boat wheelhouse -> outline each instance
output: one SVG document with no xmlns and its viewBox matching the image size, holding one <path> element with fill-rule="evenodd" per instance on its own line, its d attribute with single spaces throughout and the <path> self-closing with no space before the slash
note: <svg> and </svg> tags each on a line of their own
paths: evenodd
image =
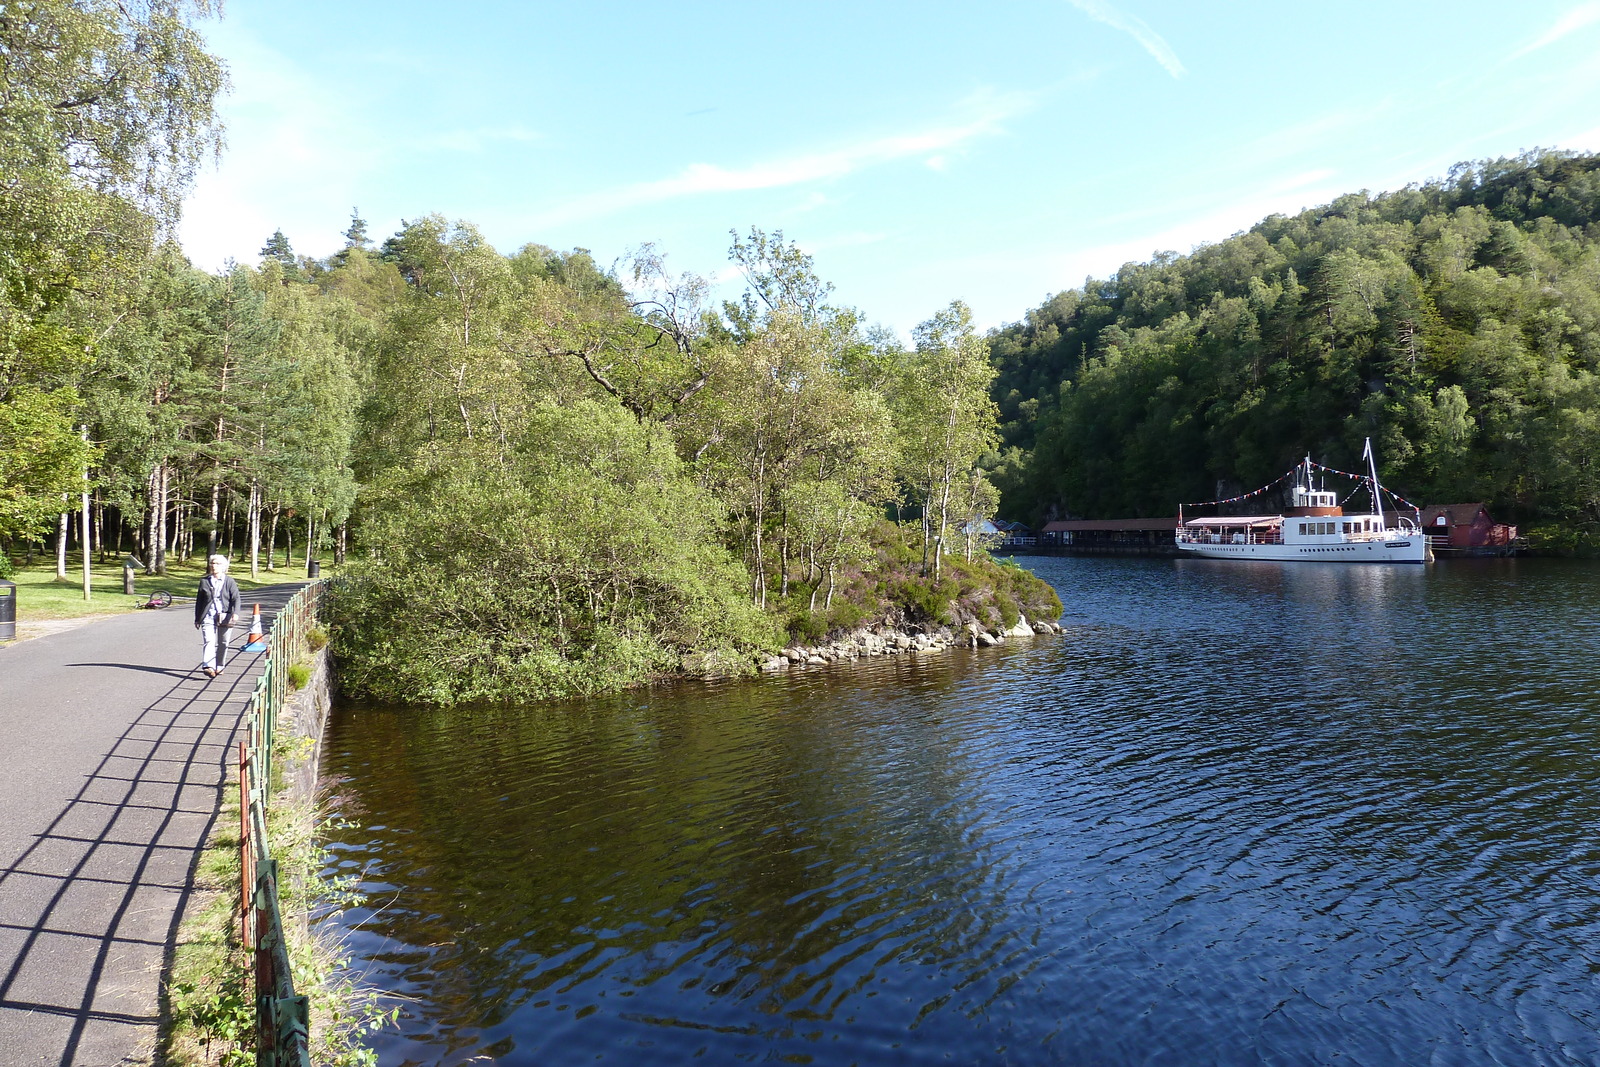
<svg viewBox="0 0 1600 1067">
<path fill-rule="evenodd" d="M 1423 563 L 1432 558 L 1420 521 L 1399 515 L 1391 525 L 1380 504 L 1383 494 L 1369 440 L 1364 454 L 1369 463 L 1369 476 L 1353 475 L 1314 463 L 1309 457 L 1272 484 L 1230 501 L 1212 501 L 1212 505 L 1234 504 L 1265 493 L 1292 476 L 1291 506 L 1279 515 L 1213 516 L 1184 520 L 1181 507 L 1175 538 L 1179 552 L 1207 558 L 1294 561 Z M 1368 513 L 1346 514 L 1337 494 L 1322 487 L 1319 473 L 1335 473 L 1368 485 L 1372 509 Z"/>
</svg>

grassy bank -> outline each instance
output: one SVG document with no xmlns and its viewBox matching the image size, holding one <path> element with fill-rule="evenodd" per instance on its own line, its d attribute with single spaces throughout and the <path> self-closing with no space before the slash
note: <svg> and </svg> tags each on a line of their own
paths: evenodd
<svg viewBox="0 0 1600 1067">
<path fill-rule="evenodd" d="M 125 594 L 121 562 L 91 563 L 91 598 L 84 599 L 81 554 L 73 553 L 68 556 L 67 579 L 57 577 L 54 558 L 25 567 L 17 566 L 10 580 L 17 584 L 17 622 L 48 621 L 124 613 L 140 609 L 151 594 L 164 589 L 180 602 L 190 600 L 205 570 L 204 557 L 197 557 L 188 562 L 170 565 L 167 576 L 135 573 L 134 596 Z M 304 579 L 304 566 L 294 566 L 273 571 L 260 570 L 258 578 L 251 580 L 247 564 L 234 563 L 230 573 L 243 591 Z M 324 575 L 332 573 L 331 568 L 324 567 Z"/>
<path fill-rule="evenodd" d="M 859 627 L 883 626 L 898 630 L 975 625 L 987 631 L 1013 627 L 1024 614 L 1031 621 L 1058 619 L 1063 608 L 1053 588 L 1022 567 L 976 550 L 970 560 L 957 553 L 947 554 L 940 563 L 940 576 L 924 575 L 920 544 L 913 530 L 883 522 L 874 532 L 871 556 L 831 577 L 797 573 L 778 609 L 792 641 L 811 644 Z"/>
<path fill-rule="evenodd" d="M 362 1034 L 392 1019 L 393 1011 L 382 1011 L 375 992 L 357 987 L 347 976 L 337 947 L 317 939 L 314 922 L 359 900 L 348 884 L 321 879 L 320 833 L 329 813 L 315 798 L 302 796 L 286 785 L 312 757 L 314 741 L 287 728 L 300 717 L 285 713 L 275 745 L 273 798 L 268 810 L 268 836 L 279 867 L 279 899 L 297 991 L 309 998 L 311 1011 L 312 1062 L 322 1067 L 364 1067 L 375 1062 L 375 1055 L 360 1043 Z M 170 979 L 164 993 L 161 1061 L 175 1067 L 246 1067 L 256 1062 L 250 960 L 240 941 L 240 814 L 237 784 L 229 785 L 219 820 L 198 864 L 192 900 L 179 932 Z M 310 678 L 314 652 L 308 648 L 290 668 L 291 677 Z M 302 689 L 290 701 L 315 699 Z M 313 631 L 313 646 L 322 639 Z"/>
</svg>

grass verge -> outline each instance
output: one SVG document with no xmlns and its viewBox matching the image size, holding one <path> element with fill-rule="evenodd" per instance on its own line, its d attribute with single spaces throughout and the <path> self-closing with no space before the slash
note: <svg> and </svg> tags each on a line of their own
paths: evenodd
<svg viewBox="0 0 1600 1067">
<path fill-rule="evenodd" d="M 135 595 L 124 594 L 121 562 L 91 563 L 90 599 L 84 599 L 81 553 L 69 553 L 66 579 L 58 578 L 54 559 L 15 569 L 17 622 L 55 620 L 123 613 L 139 609 L 152 593 L 164 589 L 182 602 L 191 601 L 200 579 L 205 573 L 204 557 L 196 557 L 186 563 L 170 563 L 167 576 L 135 573 Z M 247 564 L 241 568 L 237 561 L 229 572 L 244 591 L 304 579 L 304 566 L 259 571 L 258 579 L 249 578 Z M 334 573 L 332 567 L 324 567 L 325 576 Z"/>
<path fill-rule="evenodd" d="M 312 1062 L 320 1067 L 368 1067 L 376 1062 L 375 1054 L 361 1043 L 364 1034 L 392 1022 L 397 1009 L 384 1009 L 377 991 L 361 987 L 347 972 L 347 961 L 334 946 L 315 937 L 315 922 L 361 901 L 352 880 L 332 883 L 319 877 L 322 855 L 319 833 L 328 820 L 326 805 L 294 796 L 282 786 L 297 764 L 311 759 L 313 740 L 284 730 L 275 742 L 273 800 L 269 806 L 268 835 L 279 869 L 279 898 L 297 991 L 307 996 L 311 1007 Z M 255 1063 L 253 990 L 249 978 L 250 962 L 239 937 L 240 819 L 237 783 L 228 787 L 220 816 L 196 869 L 195 894 L 179 932 L 171 976 L 166 991 L 160 1062 L 176 1067 L 244 1067 Z M 285 728 L 295 717 L 285 714 L 278 720 Z M 303 660 L 292 665 L 308 670 Z"/>
</svg>

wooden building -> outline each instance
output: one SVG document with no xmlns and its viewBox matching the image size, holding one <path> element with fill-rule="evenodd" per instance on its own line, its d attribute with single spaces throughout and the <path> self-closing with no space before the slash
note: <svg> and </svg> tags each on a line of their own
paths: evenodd
<svg viewBox="0 0 1600 1067">
<path fill-rule="evenodd" d="M 1495 522 L 1482 502 L 1430 506 L 1423 509 L 1421 521 L 1435 555 L 1440 557 L 1459 556 L 1494 556 L 1515 554 L 1517 527 Z"/>
<path fill-rule="evenodd" d="M 1163 518 L 1136 518 L 1085 520 L 1058 520 L 1046 524 L 1039 536 L 1041 546 L 1055 546 L 1070 552 L 1090 554 L 1141 555 L 1177 555 L 1174 535 L 1179 519 L 1174 516 Z"/>
</svg>

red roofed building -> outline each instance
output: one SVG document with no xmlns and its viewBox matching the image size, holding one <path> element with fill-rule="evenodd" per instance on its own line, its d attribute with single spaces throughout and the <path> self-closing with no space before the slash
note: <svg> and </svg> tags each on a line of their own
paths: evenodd
<svg viewBox="0 0 1600 1067">
<path fill-rule="evenodd" d="M 1514 555 L 1518 527 L 1495 522 L 1482 502 L 1431 506 L 1422 510 L 1422 525 L 1429 537 L 1430 546 L 1438 557 Z"/>
</svg>

